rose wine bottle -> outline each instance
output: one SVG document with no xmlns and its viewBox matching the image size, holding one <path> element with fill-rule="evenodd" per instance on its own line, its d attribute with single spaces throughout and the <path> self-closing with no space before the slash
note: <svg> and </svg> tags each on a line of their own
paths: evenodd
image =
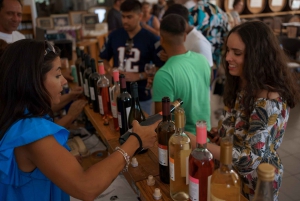
<svg viewBox="0 0 300 201">
<path fill-rule="evenodd" d="M 93 110 L 94 112 L 98 113 L 99 111 L 99 105 L 97 89 L 97 83 L 100 77 L 100 76 L 96 71 L 96 64 L 94 59 L 91 59 L 91 66 L 92 72 L 89 77 L 89 86 L 91 102 L 90 106 Z M 100 63 L 103 61 L 99 61 Z"/>
<path fill-rule="evenodd" d="M 210 200 L 213 201 L 226 200 L 235 201 L 240 201 L 240 180 L 238 175 L 232 168 L 232 157 L 233 143 L 233 139 L 232 134 L 231 136 L 227 136 L 221 139 L 220 162 L 220 167 L 216 170 L 214 172 L 211 178 L 210 195 Z"/>
<path fill-rule="evenodd" d="M 109 114 L 110 108 L 109 88 L 109 81 L 107 77 L 106 79 L 104 67 L 103 63 L 100 63 L 99 65 L 99 69 L 100 77 L 97 83 L 98 91 L 97 89 L 98 95 L 99 108 L 100 114 L 104 116 L 104 119 L 108 119 L 107 118 Z"/>
<path fill-rule="evenodd" d="M 119 72 L 118 70 L 114 70 L 113 72 L 113 76 L 114 84 L 110 89 L 110 94 L 111 106 L 111 110 L 113 118 L 114 128 L 117 130 L 119 130 L 118 117 L 117 102 L 117 98 L 120 93 L 120 87 L 119 76 Z"/>
<path fill-rule="evenodd" d="M 262 163 L 258 166 L 257 170 L 258 180 L 255 191 L 255 195 L 253 201 L 273 201 L 274 199 L 273 195 L 274 197 L 273 191 L 274 193 L 273 184 L 273 183 L 275 175 L 275 169 L 273 165 L 266 163 Z"/>
<path fill-rule="evenodd" d="M 170 137 L 169 142 L 169 157 L 170 179 L 170 194 L 172 199 L 178 201 L 185 201 L 189 199 L 189 191 L 188 162 L 189 156 L 191 152 L 191 145 L 190 138 L 184 133 L 185 121 L 185 113 L 183 109 L 179 107 L 174 111 L 175 119 L 175 124 L 176 130 L 174 134 Z"/>
<path fill-rule="evenodd" d="M 143 121 L 145 121 L 145 117 L 140 105 L 139 101 L 138 92 L 138 86 L 137 82 L 132 82 L 130 85 L 131 89 L 131 93 L 132 99 L 131 107 L 128 120 L 128 127 L 129 129 L 132 128 L 132 122 L 133 120 L 137 120 L 140 124 Z"/>
<path fill-rule="evenodd" d="M 157 128 L 158 147 L 159 161 L 159 168 L 160 180 L 164 183 L 168 184 L 170 183 L 169 164 L 169 156 L 168 149 L 170 136 L 175 133 L 175 125 L 173 121 L 171 120 L 170 105 L 170 101 L 169 97 L 163 97 L 162 100 L 162 112 L 163 118 L 162 122 L 160 122 Z"/>
<path fill-rule="evenodd" d="M 124 74 L 120 74 L 119 78 L 120 80 L 120 84 L 121 90 L 119 95 L 117 98 L 117 99 L 118 119 L 120 131 L 120 136 L 121 136 L 127 132 L 128 128 L 128 118 L 131 106 L 131 97 L 129 93 L 127 92 L 126 85 L 125 75 Z"/>
<path fill-rule="evenodd" d="M 210 200 L 208 197 L 210 190 L 210 182 L 211 176 L 214 170 L 214 163 L 213 156 L 207 148 L 207 126 L 205 121 L 197 121 L 196 126 L 196 147 L 191 153 L 189 157 L 189 189 L 190 201 L 205 201 Z"/>
</svg>

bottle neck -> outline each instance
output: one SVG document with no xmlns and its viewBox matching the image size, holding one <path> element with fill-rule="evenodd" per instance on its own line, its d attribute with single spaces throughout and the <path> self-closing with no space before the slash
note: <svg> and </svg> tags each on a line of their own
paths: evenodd
<svg viewBox="0 0 300 201">
<path fill-rule="evenodd" d="M 125 78 L 121 78 L 120 81 L 120 89 L 121 93 L 126 92 L 127 92 L 126 83 L 126 82 Z"/>
<path fill-rule="evenodd" d="M 255 195 L 253 201 L 258 201 L 262 200 L 267 201 L 273 201 L 273 182 L 271 181 L 265 181 L 258 179 L 257 185 L 255 191 Z"/>
<path fill-rule="evenodd" d="M 202 144 L 198 143 L 196 143 L 196 148 L 199 149 L 207 149 L 207 143 Z"/>
<path fill-rule="evenodd" d="M 184 128 L 176 128 L 176 132 L 174 132 L 178 135 L 182 135 L 184 132 Z"/>
<path fill-rule="evenodd" d="M 162 102 L 162 109 L 163 121 L 170 121 L 171 119 L 170 106 L 170 102 Z"/>
<path fill-rule="evenodd" d="M 120 86 L 120 82 L 119 81 L 115 81 L 114 84 L 114 86 Z"/>
</svg>

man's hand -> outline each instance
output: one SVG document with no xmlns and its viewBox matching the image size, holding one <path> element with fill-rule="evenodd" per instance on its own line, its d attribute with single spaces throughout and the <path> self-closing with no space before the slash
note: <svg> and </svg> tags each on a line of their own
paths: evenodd
<svg viewBox="0 0 300 201">
<path fill-rule="evenodd" d="M 74 101 L 71 105 L 68 111 L 67 115 L 69 115 L 73 117 L 75 120 L 83 110 L 84 106 L 88 103 L 87 102 L 86 100 L 76 100 L 78 101 Z"/>
<path fill-rule="evenodd" d="M 158 53 L 159 55 L 160 60 L 165 62 L 166 61 L 168 60 L 168 56 L 165 51 L 166 50 L 162 50 Z"/>
<path fill-rule="evenodd" d="M 129 82 L 139 81 L 140 79 L 139 73 L 133 72 L 129 72 L 119 71 L 120 74 L 124 74 L 125 75 L 125 79 L 128 83 Z"/>
<path fill-rule="evenodd" d="M 69 81 L 73 81 L 74 79 L 71 75 L 71 70 L 69 69 L 64 69 L 62 72 L 63 77 Z"/>
</svg>

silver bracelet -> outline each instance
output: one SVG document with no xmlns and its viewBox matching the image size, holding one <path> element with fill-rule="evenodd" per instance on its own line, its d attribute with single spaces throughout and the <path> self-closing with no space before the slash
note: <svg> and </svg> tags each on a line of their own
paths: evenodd
<svg viewBox="0 0 300 201">
<path fill-rule="evenodd" d="M 128 170 L 128 169 L 130 162 L 130 157 L 124 150 L 119 147 L 117 147 L 116 146 L 115 151 L 117 151 L 122 154 L 126 162 L 126 164 L 122 172 L 127 172 Z"/>
</svg>

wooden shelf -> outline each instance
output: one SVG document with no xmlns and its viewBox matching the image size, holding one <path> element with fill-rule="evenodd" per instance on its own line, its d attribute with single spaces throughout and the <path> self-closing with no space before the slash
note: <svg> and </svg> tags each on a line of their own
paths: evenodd
<svg viewBox="0 0 300 201">
<path fill-rule="evenodd" d="M 293 15 L 300 14 L 300 10 L 296 10 L 298 11 L 291 11 L 275 12 L 264 13 L 252 14 L 244 14 L 240 15 L 240 18 L 246 19 L 249 18 L 267 17 L 279 16 L 288 15 Z"/>
</svg>

